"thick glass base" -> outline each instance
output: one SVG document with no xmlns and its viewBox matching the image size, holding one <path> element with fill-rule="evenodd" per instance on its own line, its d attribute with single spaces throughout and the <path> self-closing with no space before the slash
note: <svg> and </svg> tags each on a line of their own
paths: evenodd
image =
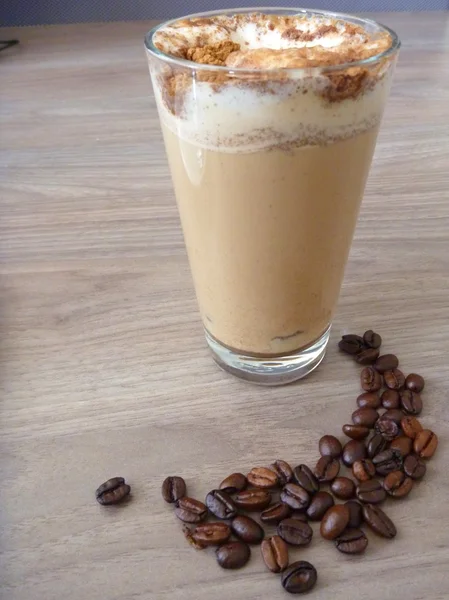
<svg viewBox="0 0 449 600">
<path fill-rule="evenodd" d="M 293 382 L 306 376 L 320 364 L 324 357 L 330 333 L 330 325 L 318 339 L 308 346 L 287 355 L 268 357 L 257 357 L 243 354 L 225 347 L 205 330 L 206 339 L 212 352 L 214 359 L 219 366 L 237 377 L 256 384 L 270 386 L 284 385 Z"/>
</svg>

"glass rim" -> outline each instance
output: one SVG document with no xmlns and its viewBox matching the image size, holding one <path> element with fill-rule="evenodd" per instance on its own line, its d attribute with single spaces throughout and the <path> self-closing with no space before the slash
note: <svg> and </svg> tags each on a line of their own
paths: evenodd
<svg viewBox="0 0 449 600">
<path fill-rule="evenodd" d="M 152 28 L 145 36 L 145 45 L 147 52 L 170 64 L 196 71 L 204 71 L 225 72 L 229 74 L 245 74 L 285 72 L 294 73 L 330 72 L 355 67 L 372 65 L 380 60 L 396 54 L 401 46 L 401 42 L 394 30 L 374 20 L 349 14 L 323 10 L 289 7 L 243 7 L 194 13 L 165 21 Z M 161 29 L 181 20 L 195 18 L 207 17 L 226 14 L 239 14 L 248 12 L 278 14 L 286 13 L 292 16 L 302 14 L 306 15 L 330 17 L 362 25 L 369 25 L 387 33 L 391 36 L 392 42 L 389 48 L 371 57 L 351 62 L 343 62 L 336 65 L 308 67 L 253 69 L 238 67 L 230 67 L 223 65 L 213 65 L 197 63 L 189 60 L 171 55 L 157 48 L 153 42 L 155 34 Z"/>
</svg>

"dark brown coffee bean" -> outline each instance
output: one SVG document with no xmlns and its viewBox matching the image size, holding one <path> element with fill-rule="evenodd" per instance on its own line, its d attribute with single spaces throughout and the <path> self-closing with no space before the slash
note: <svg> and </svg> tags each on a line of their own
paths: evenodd
<svg viewBox="0 0 449 600">
<path fill-rule="evenodd" d="M 354 497 L 355 491 L 356 486 L 353 480 L 347 477 L 338 477 L 331 483 L 330 487 L 333 494 L 338 498 L 347 500 Z"/>
<path fill-rule="evenodd" d="M 170 503 L 174 503 L 182 497 L 186 495 L 186 485 L 184 479 L 178 476 L 168 476 L 164 481 L 162 485 L 162 495 L 165 502 Z"/>
<path fill-rule="evenodd" d="M 328 483 L 333 481 L 338 474 L 340 470 L 340 463 L 338 459 L 327 456 L 322 456 L 318 461 L 315 468 L 314 473 L 320 483 Z"/>
<path fill-rule="evenodd" d="M 405 436 L 400 436 L 393 440 L 390 445 L 390 449 L 399 451 L 401 455 L 405 458 L 409 454 L 412 452 L 413 443 L 412 439 L 404 435 Z"/>
<path fill-rule="evenodd" d="M 396 535 L 397 531 L 393 523 L 385 513 L 377 506 L 368 504 L 363 506 L 363 514 L 364 520 L 373 531 L 382 537 L 391 539 Z"/>
<path fill-rule="evenodd" d="M 279 483 L 282 487 L 293 480 L 293 471 L 290 465 L 285 461 L 278 459 L 270 466 L 272 470 L 276 473 Z"/>
<path fill-rule="evenodd" d="M 381 400 L 379 396 L 376 392 L 364 392 L 358 396 L 357 401 L 357 405 L 361 408 L 367 407 L 376 409 L 380 408 L 381 404 Z"/>
<path fill-rule="evenodd" d="M 341 552 L 347 554 L 358 554 L 362 553 L 366 550 L 368 543 L 368 539 L 362 530 L 357 528 L 347 529 L 335 540 L 336 548 Z"/>
<path fill-rule="evenodd" d="M 237 569 L 246 565 L 250 558 L 250 549 L 248 545 L 239 541 L 231 541 L 219 547 L 216 551 L 217 562 L 223 569 Z"/>
<path fill-rule="evenodd" d="M 379 356 L 379 350 L 371 348 L 367 348 L 359 352 L 356 356 L 356 360 L 359 364 L 364 365 L 369 365 L 375 363 L 375 362 Z"/>
<path fill-rule="evenodd" d="M 392 389 L 388 389 L 383 392 L 381 396 L 381 400 L 382 406 L 386 409 L 396 409 L 400 408 L 400 397 L 398 391 Z"/>
<path fill-rule="evenodd" d="M 419 480 L 425 475 L 426 471 L 426 467 L 425 463 L 421 460 L 415 454 L 411 454 L 405 458 L 403 467 L 406 475 L 414 480 Z"/>
<path fill-rule="evenodd" d="M 370 431 L 368 427 L 361 426 L 357 425 L 346 424 L 341 428 L 344 434 L 352 439 L 357 440 L 363 440 L 368 436 Z"/>
<path fill-rule="evenodd" d="M 284 487 L 281 493 L 280 498 L 283 503 L 288 505 L 292 510 L 305 510 L 310 502 L 310 497 L 306 490 L 300 486 L 296 484 L 291 483 L 284 486 Z"/>
<path fill-rule="evenodd" d="M 278 478 L 276 473 L 272 470 L 265 467 L 254 467 L 247 476 L 248 482 L 255 487 L 262 488 L 275 488 L 278 484 Z"/>
<path fill-rule="evenodd" d="M 271 572 L 276 573 L 284 571 L 287 567 L 289 563 L 288 546 L 280 536 L 276 535 L 264 540 L 261 545 L 261 552 L 263 560 L 266 566 Z"/>
<path fill-rule="evenodd" d="M 234 502 L 237 506 L 237 507 L 250 512 L 253 511 L 259 511 L 268 507 L 271 502 L 272 497 L 270 491 L 263 489 L 251 489 L 239 492 L 234 498 Z"/>
<path fill-rule="evenodd" d="M 366 457 L 366 448 L 364 442 L 355 440 L 351 440 L 347 442 L 343 449 L 342 458 L 343 463 L 348 467 L 352 467 L 352 465 L 355 461 Z"/>
<path fill-rule="evenodd" d="M 362 524 L 363 518 L 362 510 L 362 506 L 357 500 L 351 500 L 345 503 L 349 511 L 350 516 L 348 526 L 350 528 L 358 528 Z"/>
<path fill-rule="evenodd" d="M 393 420 L 386 418 L 383 416 L 377 420 L 375 427 L 375 432 L 383 437 L 386 441 L 390 441 L 399 435 L 399 425 Z"/>
<path fill-rule="evenodd" d="M 290 517 L 292 513 L 292 509 L 286 504 L 279 502 L 261 512 L 260 517 L 261 521 L 268 524 L 271 523 L 276 524 L 286 518 Z"/>
<path fill-rule="evenodd" d="M 352 413 L 352 420 L 354 424 L 370 428 L 372 428 L 379 417 L 378 413 L 375 409 L 367 407 L 359 408 Z"/>
<path fill-rule="evenodd" d="M 372 330 L 369 330 L 364 333 L 363 337 L 363 341 L 366 346 L 377 349 L 380 348 L 380 347 L 382 343 L 382 339 L 380 335 L 376 333 Z"/>
<path fill-rule="evenodd" d="M 223 490 L 213 490 L 206 495 L 206 506 L 213 515 L 220 519 L 230 519 L 236 516 L 237 512 L 237 508 L 229 494 Z"/>
<path fill-rule="evenodd" d="M 412 416 L 407 415 L 402 418 L 401 423 L 401 427 L 405 435 L 411 439 L 415 439 L 416 435 L 424 429 L 421 424 L 417 418 Z"/>
<path fill-rule="evenodd" d="M 360 483 L 356 491 L 357 499 L 363 503 L 377 504 L 383 502 L 386 497 L 386 493 L 381 484 L 377 479 L 370 479 L 370 480 Z"/>
<path fill-rule="evenodd" d="M 384 373 L 384 372 L 393 370 L 398 368 L 399 363 L 398 359 L 395 355 L 391 354 L 386 354 L 380 356 L 377 360 L 374 367 L 379 373 Z"/>
<path fill-rule="evenodd" d="M 286 542 L 291 545 L 300 546 L 309 544 L 313 535 L 313 531 L 308 523 L 302 520 L 292 518 L 288 518 L 279 523 L 277 529 L 278 535 Z"/>
<path fill-rule="evenodd" d="M 231 529 L 227 524 L 220 522 L 211 522 L 204 524 L 198 525 L 191 534 L 194 540 L 201 546 L 209 546 L 220 545 L 226 542 L 229 538 L 231 534 Z"/>
<path fill-rule="evenodd" d="M 349 335 L 344 335 L 338 345 L 340 350 L 346 353 L 352 355 L 357 355 L 360 351 L 364 349 L 364 343 L 363 339 L 359 336 L 352 334 L 347 334 Z"/>
<path fill-rule="evenodd" d="M 319 441 L 319 451 L 322 456 L 329 456 L 333 458 L 338 458 L 341 454 L 342 450 L 342 446 L 340 441 L 335 437 L 331 435 L 324 435 Z"/>
<path fill-rule="evenodd" d="M 237 492 L 243 491 L 247 486 L 247 480 L 245 476 L 241 473 L 233 473 L 224 479 L 220 484 L 219 489 L 225 491 L 229 494 L 233 494 Z"/>
<path fill-rule="evenodd" d="M 422 429 L 416 436 L 414 440 L 414 450 L 417 455 L 422 459 L 427 459 L 431 458 L 434 454 L 437 448 L 438 444 L 438 438 L 436 434 L 430 430 L 426 429 Z"/>
<path fill-rule="evenodd" d="M 298 484 L 310 494 L 314 494 L 319 491 L 320 485 L 318 480 L 308 466 L 303 464 L 301 464 L 294 468 L 294 478 Z"/>
<path fill-rule="evenodd" d="M 331 494 L 324 491 L 320 491 L 315 494 L 312 498 L 308 508 L 306 512 L 307 517 L 312 521 L 317 521 L 321 520 L 324 515 L 329 508 L 334 505 L 334 500 Z"/>
<path fill-rule="evenodd" d="M 421 397 L 417 392 L 414 392 L 408 389 L 407 389 L 400 392 L 401 405 L 404 412 L 411 415 L 418 416 L 422 411 L 423 405 Z"/>
<path fill-rule="evenodd" d="M 383 483 L 383 486 L 386 492 L 391 496 L 397 498 L 401 498 L 409 494 L 413 486 L 413 480 L 405 475 L 402 471 L 393 471 L 386 476 Z"/>
<path fill-rule="evenodd" d="M 378 454 L 374 456 L 372 460 L 378 474 L 384 476 L 393 471 L 398 470 L 402 468 L 403 461 L 402 456 L 397 450 L 391 449 L 387 449 Z"/>
<path fill-rule="evenodd" d="M 330 540 L 336 539 L 347 527 L 349 520 L 349 510 L 346 505 L 340 504 L 341 505 L 336 505 L 328 509 L 322 519 L 320 527 L 320 532 L 323 538 Z"/>
<path fill-rule="evenodd" d="M 96 491 L 96 500 L 102 505 L 112 505 L 117 504 L 125 500 L 129 496 L 131 489 L 129 485 L 125 483 L 125 479 L 121 477 L 115 477 L 110 479 L 98 487 Z"/>
<path fill-rule="evenodd" d="M 362 389 L 368 392 L 376 392 L 381 389 L 383 382 L 382 375 L 372 367 L 370 366 L 364 368 L 361 373 L 361 385 Z"/>
<path fill-rule="evenodd" d="M 399 409 L 389 409 L 382 414 L 380 418 L 384 419 L 388 419 L 393 421 L 397 424 L 400 425 L 402 419 L 404 415 L 404 413 Z"/>
<path fill-rule="evenodd" d="M 261 542 L 264 537 L 264 530 L 256 521 L 249 517 L 244 515 L 239 515 L 232 520 L 231 525 L 232 532 L 241 540 L 249 544 L 257 544 Z"/>
<path fill-rule="evenodd" d="M 178 519 L 187 523 L 198 523 L 204 520 L 207 515 L 207 507 L 201 502 L 195 499 L 185 496 L 177 501 L 174 512 Z"/>
<path fill-rule="evenodd" d="M 198 541 L 193 537 L 193 533 L 191 529 L 186 525 L 183 525 L 183 532 L 186 539 L 191 546 L 198 550 L 202 550 L 207 547 L 206 546 L 206 545 Z"/>
<path fill-rule="evenodd" d="M 353 463 L 352 468 L 353 474 L 359 482 L 367 481 L 373 477 L 374 477 L 376 470 L 374 465 L 372 461 L 368 458 L 359 460 Z"/>
<path fill-rule="evenodd" d="M 391 370 L 385 371 L 383 375 L 384 377 L 384 382 L 387 387 L 392 390 L 399 390 L 403 388 L 405 384 L 405 377 L 402 371 L 396 368 Z"/>
<path fill-rule="evenodd" d="M 410 373 L 406 378 L 405 384 L 406 388 L 419 394 L 424 388 L 425 382 L 423 377 L 414 373 Z"/>
<path fill-rule="evenodd" d="M 367 451 L 368 457 L 372 459 L 373 457 L 387 448 L 388 444 L 387 440 L 380 434 L 376 433 L 367 443 Z M 378 421 L 378 422 L 382 419 L 379 419 Z"/>
<path fill-rule="evenodd" d="M 315 586 L 317 579 L 317 573 L 315 567 L 310 563 L 306 561 L 297 561 L 289 566 L 283 573 L 281 580 L 282 586 L 287 593 L 296 594 L 301 594 L 310 591 Z"/>
</svg>

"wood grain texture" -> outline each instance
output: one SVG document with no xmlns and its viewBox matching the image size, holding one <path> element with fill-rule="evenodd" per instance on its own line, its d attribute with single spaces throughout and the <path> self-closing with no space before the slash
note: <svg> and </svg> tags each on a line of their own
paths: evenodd
<svg viewBox="0 0 449 600">
<path fill-rule="evenodd" d="M 441 444 L 425 479 L 405 501 L 387 502 L 387 509 L 400 531 L 394 542 L 371 538 L 365 558 L 346 558 L 316 534 L 310 548 L 292 552 L 292 558 L 311 560 L 320 572 L 315 599 L 396 600 L 406 592 L 408 600 L 444 600 L 449 590 L 448 478 L 449 450 L 449 294 L 449 18 L 445 14 L 379 15 L 403 38 L 403 46 L 353 246 L 325 364 L 303 382 L 281 389 L 257 389 L 223 373 L 212 363 L 203 339 L 141 42 L 150 23 L 108 24 L 2 30 L 2 38 L 19 37 L 21 45 L 0 54 L 1 174 L 1 324 L 0 502 L 1 520 L 0 594 L 3 600 L 207 600 L 250 600 L 283 598 L 278 577 L 266 572 L 256 549 L 248 568 L 232 574 L 215 567 L 213 552 L 196 552 L 183 541 L 180 525 L 160 498 L 160 484 L 167 474 L 182 474 L 192 495 L 201 498 L 227 474 L 282 457 L 294 463 L 315 463 L 318 440 L 323 433 L 339 434 L 341 425 L 349 420 L 359 388 L 357 367 L 336 352 L 336 343 L 342 332 L 378 328 L 385 340 L 385 350 L 398 352 L 404 371 L 418 371 L 426 377 L 424 424 L 438 432 Z M 98 507 L 93 496 L 96 486 L 113 475 L 124 475 L 132 486 L 134 500 L 121 508 Z"/>
</svg>

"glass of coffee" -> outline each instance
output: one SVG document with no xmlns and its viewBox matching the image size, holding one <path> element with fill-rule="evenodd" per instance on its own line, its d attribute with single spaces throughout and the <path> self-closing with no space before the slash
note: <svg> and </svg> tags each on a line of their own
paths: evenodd
<svg viewBox="0 0 449 600">
<path fill-rule="evenodd" d="M 259 384 L 274 385 L 288 383 L 309 374 L 323 359 L 369 169 L 400 43 L 394 32 L 376 22 L 341 14 L 298 9 L 249 9 L 209 12 L 163 23 L 147 33 L 146 44 L 151 76 L 196 293 L 208 343 L 216 363 L 237 376 Z"/>
</svg>

